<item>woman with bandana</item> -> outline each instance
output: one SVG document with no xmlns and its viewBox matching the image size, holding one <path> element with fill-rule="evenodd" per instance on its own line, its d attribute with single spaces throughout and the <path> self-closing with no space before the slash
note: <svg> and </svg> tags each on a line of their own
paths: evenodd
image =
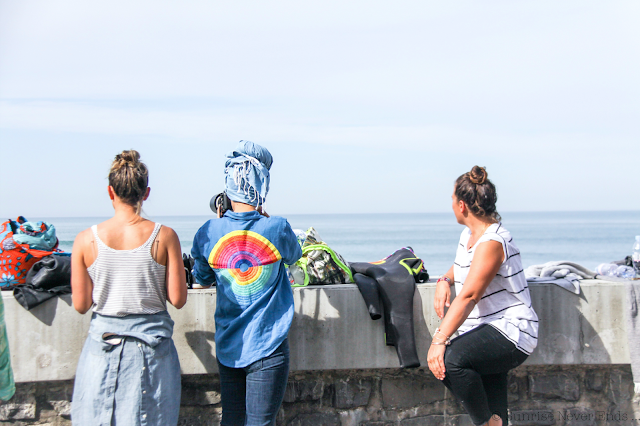
<svg viewBox="0 0 640 426">
<path fill-rule="evenodd" d="M 276 416 L 283 399 L 289 372 L 289 349 L 287 337 L 294 313 L 293 295 L 284 265 L 295 263 L 302 255 L 296 236 L 285 218 L 271 217 L 262 209 L 269 187 L 272 156 L 266 148 L 248 141 L 240 141 L 235 150 L 228 154 L 225 166 L 225 192 L 231 202 L 232 209 L 205 223 L 198 231 L 193 242 L 192 255 L 195 260 L 194 276 L 201 285 L 217 284 L 216 328 L 215 339 L 221 386 L 222 410 L 222 425 L 274 425 Z"/>
</svg>

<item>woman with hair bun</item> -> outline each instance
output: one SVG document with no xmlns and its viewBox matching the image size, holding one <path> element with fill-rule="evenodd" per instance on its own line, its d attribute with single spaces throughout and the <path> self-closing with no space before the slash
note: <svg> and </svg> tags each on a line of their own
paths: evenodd
<svg viewBox="0 0 640 426">
<path fill-rule="evenodd" d="M 497 196 L 496 190 L 484 167 L 474 166 L 471 171 L 460 176 L 455 182 L 452 206 L 457 222 L 466 226 L 461 235 L 454 264 L 437 282 L 434 304 L 437 315 L 443 320 L 435 332 L 428 354 L 428 365 L 435 377 L 441 380 L 461 403 L 476 425 L 507 425 L 507 372 L 523 363 L 537 346 L 538 318 L 531 305 L 531 299 L 524 274 L 519 251 L 510 234 L 503 226 L 496 208 Z M 455 285 L 456 296 L 450 304 L 451 285 Z M 457 330 L 459 336 L 451 338 Z M 445 315 L 445 307 L 450 307 Z"/>
<path fill-rule="evenodd" d="M 176 425 L 178 421 L 181 385 L 179 359 L 172 339 L 173 323 L 166 309 L 166 300 L 179 309 L 186 303 L 187 293 L 180 243 L 176 233 L 170 228 L 141 217 L 142 202 L 149 196 L 148 170 L 136 150 L 129 150 L 117 155 L 110 168 L 108 192 L 115 211 L 113 217 L 78 234 L 75 240 L 72 253 L 72 298 L 75 309 L 82 314 L 93 308 L 93 312 L 88 336 L 79 359 L 74 386 L 71 416 L 74 425 Z"/>
</svg>

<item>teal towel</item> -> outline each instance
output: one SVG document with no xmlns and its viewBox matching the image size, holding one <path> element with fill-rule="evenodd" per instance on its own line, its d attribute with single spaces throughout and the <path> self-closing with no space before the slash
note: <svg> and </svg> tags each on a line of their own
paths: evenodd
<svg viewBox="0 0 640 426">
<path fill-rule="evenodd" d="M 58 242 L 54 225 L 47 222 L 26 222 L 22 223 L 14 234 L 13 239 L 20 244 L 28 244 L 31 249 L 50 251 L 55 248 Z"/>
</svg>

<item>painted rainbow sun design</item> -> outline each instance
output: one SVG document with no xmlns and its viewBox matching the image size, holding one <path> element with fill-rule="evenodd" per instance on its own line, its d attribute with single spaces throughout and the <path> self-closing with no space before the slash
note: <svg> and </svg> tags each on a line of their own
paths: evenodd
<svg viewBox="0 0 640 426">
<path fill-rule="evenodd" d="M 251 231 L 239 230 L 227 234 L 218 241 L 209 255 L 209 265 L 220 273 L 231 285 L 232 292 L 239 304 L 244 305 L 258 297 L 263 291 L 266 284 L 270 282 L 271 277 L 277 270 L 277 262 L 283 258 L 275 246 L 270 241 L 259 234 Z"/>
</svg>

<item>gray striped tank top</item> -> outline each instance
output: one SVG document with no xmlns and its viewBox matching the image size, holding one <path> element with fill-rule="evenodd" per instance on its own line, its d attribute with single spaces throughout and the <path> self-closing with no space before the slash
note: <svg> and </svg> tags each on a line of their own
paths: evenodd
<svg viewBox="0 0 640 426">
<path fill-rule="evenodd" d="M 162 225 L 157 222 L 149 239 L 142 246 L 129 250 L 116 250 L 106 245 L 99 237 L 97 231 L 97 224 L 91 227 L 98 246 L 98 255 L 93 263 L 87 270 L 93 282 L 93 291 L 92 295 L 94 304 L 93 311 L 99 314 L 120 317 L 132 314 L 153 314 L 166 310 L 166 267 L 155 262 L 151 254 L 151 248 Z"/>
</svg>

